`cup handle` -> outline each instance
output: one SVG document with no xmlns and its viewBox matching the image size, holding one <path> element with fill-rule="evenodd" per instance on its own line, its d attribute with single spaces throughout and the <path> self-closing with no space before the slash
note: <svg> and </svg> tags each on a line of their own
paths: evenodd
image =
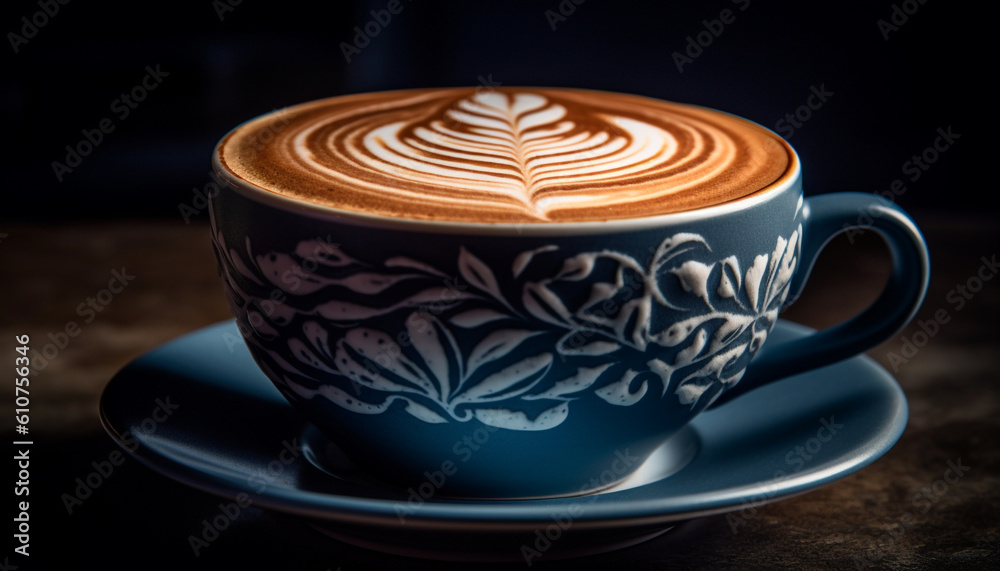
<svg viewBox="0 0 1000 571">
<path fill-rule="evenodd" d="M 799 296 L 818 255 L 829 241 L 839 233 L 854 229 L 873 229 L 881 235 L 891 252 L 892 270 L 887 284 L 875 302 L 856 316 L 840 324 L 798 339 L 773 345 L 765 344 L 754 358 L 742 379 L 732 388 L 721 395 L 711 406 L 718 406 L 762 385 L 854 356 L 886 340 L 903 328 L 915 315 L 925 296 L 929 281 L 930 265 L 926 245 L 918 228 L 905 212 L 894 204 L 871 194 L 850 192 L 815 196 L 805 200 L 803 205 L 801 266 L 791 281 L 787 306 Z"/>
</svg>

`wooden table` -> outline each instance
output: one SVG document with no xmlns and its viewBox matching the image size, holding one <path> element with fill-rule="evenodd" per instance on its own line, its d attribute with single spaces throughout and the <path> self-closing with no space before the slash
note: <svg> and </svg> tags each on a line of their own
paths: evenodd
<svg viewBox="0 0 1000 571">
<path fill-rule="evenodd" d="M 362 567 L 429 569 L 469 566 L 391 556 L 337 543 L 292 517 L 248 507 L 221 537 L 195 555 L 188 541 L 219 508 L 220 499 L 172 481 L 123 456 L 101 428 L 96 407 L 103 386 L 119 368 L 160 343 L 228 317 L 205 222 L 133 221 L 96 224 L 0 227 L 0 258 L 3 352 L 13 358 L 14 336 L 28 333 L 45 366 L 31 379 L 30 558 L 4 554 L 11 569 L 56 568 L 54 561 L 87 563 L 104 569 L 215 568 L 347 570 Z M 1000 568 L 1000 460 L 1000 401 L 997 332 L 1000 321 L 1000 280 L 995 280 L 998 230 L 993 219 L 953 219 L 931 214 L 916 217 L 930 243 L 934 273 L 931 288 L 915 324 L 869 353 L 898 378 L 910 402 L 910 422 L 900 442 L 882 458 L 859 472 L 813 492 L 760 507 L 735 530 L 723 515 L 693 521 L 642 545 L 580 560 L 535 563 L 552 567 L 731 568 Z M 821 259 L 804 297 L 782 317 L 814 327 L 830 326 L 858 311 L 874 298 L 887 274 L 887 257 L 875 235 L 863 235 L 853 243 L 839 237 Z M 13 434 L 12 405 L 5 405 L 3 433 Z M 69 500 L 89 477 L 91 491 L 80 501 Z"/>
</svg>

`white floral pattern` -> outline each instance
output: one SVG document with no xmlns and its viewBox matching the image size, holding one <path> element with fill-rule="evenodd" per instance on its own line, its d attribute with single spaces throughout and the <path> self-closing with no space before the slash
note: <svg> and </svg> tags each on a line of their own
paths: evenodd
<svg viewBox="0 0 1000 571">
<path fill-rule="evenodd" d="M 477 419 L 490 426 L 516 430 L 546 430 L 566 420 L 571 401 L 593 395 L 614 406 L 630 406 L 642 400 L 673 395 L 679 406 L 703 408 L 741 378 L 751 357 L 764 342 L 787 295 L 800 250 L 801 225 L 787 238 L 779 237 L 772 252 L 757 255 L 744 268 L 735 255 L 713 260 L 710 246 L 700 234 L 677 233 L 663 240 L 644 264 L 628 254 L 607 250 L 579 253 L 561 259 L 558 245 L 546 245 L 518 254 L 502 277 L 472 251 L 460 247 L 452 272 L 408 257 L 394 257 L 374 263 L 359 260 L 327 240 L 301 241 L 293 252 L 255 253 L 248 238 L 242 252 L 227 246 L 221 232 L 213 236 L 233 310 L 257 351 L 259 363 L 292 394 L 307 399 L 321 397 L 358 414 L 380 414 L 399 401 L 412 416 L 432 424 Z M 554 275 L 545 275 L 544 268 L 558 267 Z"/>
</svg>

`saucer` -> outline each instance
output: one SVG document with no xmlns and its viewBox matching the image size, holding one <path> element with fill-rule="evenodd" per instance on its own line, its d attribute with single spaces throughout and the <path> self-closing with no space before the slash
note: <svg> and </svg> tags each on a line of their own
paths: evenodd
<svg viewBox="0 0 1000 571">
<path fill-rule="evenodd" d="M 121 370 L 107 385 L 101 399 L 101 418 L 109 434 L 145 465 L 171 478 L 201 490 L 304 518 L 319 530 L 343 542 L 385 552 L 432 559 L 529 562 L 604 552 L 647 541 L 685 520 L 754 507 L 811 490 L 856 472 L 888 451 L 903 433 L 908 413 L 905 396 L 893 377 L 866 355 L 767 385 L 698 416 L 684 431 L 664 443 L 636 473 L 612 488 L 584 496 L 526 500 L 467 500 L 439 497 L 431 484 L 403 490 L 374 481 L 355 469 L 330 442 L 299 416 L 253 362 L 233 321 L 228 321 L 190 333 L 150 351 Z M 810 329 L 780 320 L 770 335 L 772 343 L 805 335 Z"/>
</svg>

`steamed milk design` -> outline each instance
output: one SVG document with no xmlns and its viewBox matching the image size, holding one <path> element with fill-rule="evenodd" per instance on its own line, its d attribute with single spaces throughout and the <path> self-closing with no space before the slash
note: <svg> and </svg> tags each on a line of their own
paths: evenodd
<svg viewBox="0 0 1000 571">
<path fill-rule="evenodd" d="M 459 89 L 415 90 L 334 98 L 287 109 L 288 127 L 274 135 L 263 121 L 252 122 L 225 140 L 220 161 L 238 177 L 276 193 L 337 208 L 385 216 L 477 222 L 599 221 L 682 211 L 732 201 L 764 189 L 781 179 L 791 163 L 786 145 L 772 133 L 748 121 L 704 109 L 628 95 L 557 89 L 511 88 L 485 92 Z M 276 140 L 259 152 L 245 153 L 265 136 Z"/>
</svg>

